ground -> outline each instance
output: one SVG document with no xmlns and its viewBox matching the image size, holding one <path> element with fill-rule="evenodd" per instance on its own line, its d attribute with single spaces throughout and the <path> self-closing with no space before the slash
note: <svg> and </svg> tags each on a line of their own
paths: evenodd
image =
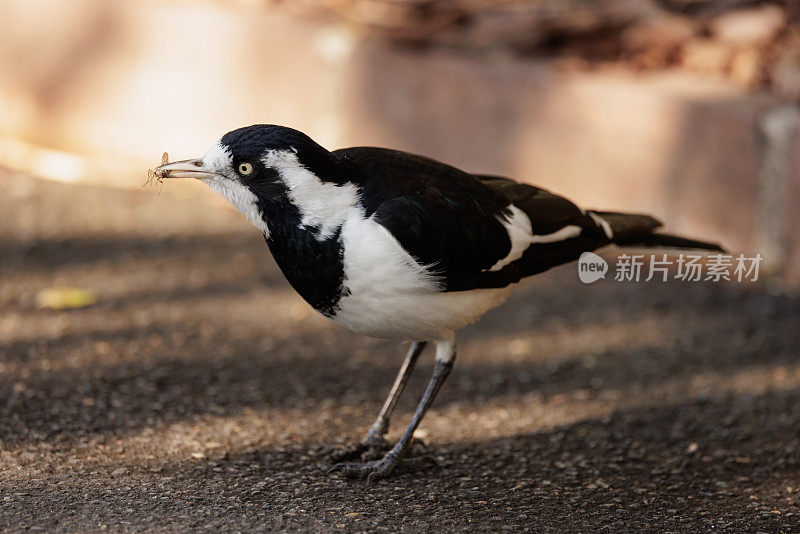
<svg viewBox="0 0 800 534">
<path fill-rule="evenodd" d="M 198 186 L 171 183 L 159 197 L 155 190 L 127 191 L 47 182 L 0 172 L 0 493 L 0 530 L 322 530 L 651 531 L 800 532 L 800 332 L 800 294 L 771 279 L 759 284 L 578 282 L 573 264 L 522 283 L 508 303 L 462 334 L 456 367 L 421 428 L 414 452 L 392 478 L 369 485 L 326 473 L 331 449 L 359 439 L 373 420 L 400 364 L 404 346 L 351 334 L 315 314 L 287 286 L 255 230 Z M 57 311 L 39 309 L 35 297 L 41 289 L 68 285 L 95 291 L 99 302 L 86 308 Z M 427 352 L 400 405 L 390 435 L 395 439 L 408 420 L 433 364 Z"/>
</svg>

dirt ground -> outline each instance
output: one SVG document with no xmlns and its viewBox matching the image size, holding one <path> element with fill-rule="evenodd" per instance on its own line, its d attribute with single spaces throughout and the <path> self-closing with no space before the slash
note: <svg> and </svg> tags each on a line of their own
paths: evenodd
<svg viewBox="0 0 800 534">
<path fill-rule="evenodd" d="M 315 314 L 289 289 L 254 229 L 198 186 L 172 183 L 159 197 L 154 190 L 126 191 L 61 184 L 0 172 L 0 529 L 9 531 L 180 530 L 442 531 L 447 530 L 589 532 L 652 531 L 800 532 L 800 294 L 772 282 L 755 284 L 578 282 L 574 266 L 567 266 L 522 284 L 509 302 L 463 334 L 456 368 L 422 427 L 415 451 L 392 478 L 369 485 L 327 474 L 330 450 L 360 438 L 374 418 L 399 366 L 404 347 L 351 334 Z M 41 289 L 68 285 L 97 292 L 97 305 L 62 312 L 38 309 L 35 297 Z M 400 404 L 390 437 L 396 438 L 407 421 L 432 367 L 428 352 Z"/>
</svg>

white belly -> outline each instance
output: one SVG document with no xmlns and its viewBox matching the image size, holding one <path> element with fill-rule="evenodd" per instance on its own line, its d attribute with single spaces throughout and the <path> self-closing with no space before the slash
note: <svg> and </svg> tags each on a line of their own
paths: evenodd
<svg viewBox="0 0 800 534">
<path fill-rule="evenodd" d="M 342 227 L 344 274 L 344 286 L 348 293 L 340 299 L 337 312 L 331 319 L 338 324 L 361 334 L 382 338 L 418 340 L 438 339 L 475 321 L 487 311 L 503 302 L 510 292 L 510 288 L 476 290 L 461 292 L 440 293 L 429 272 L 409 255 L 385 228 L 373 221 L 363 219 L 360 212 L 355 210 Z"/>
</svg>

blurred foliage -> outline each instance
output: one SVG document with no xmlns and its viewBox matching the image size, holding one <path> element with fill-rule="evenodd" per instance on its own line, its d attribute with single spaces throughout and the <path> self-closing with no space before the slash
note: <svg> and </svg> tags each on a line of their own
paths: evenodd
<svg viewBox="0 0 800 534">
<path fill-rule="evenodd" d="M 320 6 L 355 24 L 393 41 L 421 47 L 440 46 L 475 53 L 502 51 L 522 56 L 568 57 L 590 62 L 623 62 L 636 69 L 682 68 L 727 78 L 743 87 L 756 89 L 767 88 L 791 99 L 800 99 L 800 2 L 789 0 L 768 2 L 747 0 L 359 0 L 323 0 L 319 2 L 306 2 L 306 6 Z"/>
</svg>

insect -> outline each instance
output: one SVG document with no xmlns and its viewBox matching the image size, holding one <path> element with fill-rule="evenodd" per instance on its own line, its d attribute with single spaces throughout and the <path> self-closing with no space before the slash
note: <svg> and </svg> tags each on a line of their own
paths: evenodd
<svg viewBox="0 0 800 534">
<path fill-rule="evenodd" d="M 148 176 L 146 181 L 142 187 L 145 187 L 154 183 L 162 185 L 158 192 L 159 196 L 163 188 L 165 173 L 165 171 L 161 170 L 158 167 L 154 169 L 148 169 L 147 174 Z M 161 165 L 163 166 L 169 162 L 169 156 L 167 152 L 163 152 L 161 160 Z"/>
</svg>

